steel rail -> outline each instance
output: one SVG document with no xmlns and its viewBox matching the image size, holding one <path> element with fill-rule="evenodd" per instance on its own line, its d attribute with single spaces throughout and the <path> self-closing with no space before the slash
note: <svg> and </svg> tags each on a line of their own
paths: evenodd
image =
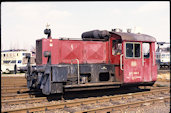
<svg viewBox="0 0 171 113">
<path fill-rule="evenodd" d="M 25 87 L 23 88 L 14 88 L 10 89 L 12 88 L 6 89 L 1 89 L 1 94 L 15 93 L 21 92 L 20 93 L 25 91 L 29 91 L 29 89 Z"/>
<path fill-rule="evenodd" d="M 18 82 L 20 81 L 16 82 L 12 82 L 8 81 L 9 82 L 2 82 L 4 83 L 1 82 L 2 87 L 3 86 L 8 85 L 24 85 L 28 83 L 26 82 Z"/>
<path fill-rule="evenodd" d="M 93 103 L 102 102 L 113 100 L 122 99 L 132 98 L 138 96 L 147 96 L 151 94 L 158 94 L 157 92 L 161 93 L 161 92 L 165 94 L 169 94 L 167 93 L 171 91 L 170 90 L 169 88 L 161 90 L 156 90 L 144 92 L 132 93 L 120 95 L 110 96 L 106 97 L 102 97 L 90 98 L 82 100 L 75 100 L 71 102 L 64 102 L 59 104 L 55 104 L 45 105 L 35 107 L 31 107 L 20 109 L 16 109 L 12 110 L 2 111 L 2 113 L 9 112 L 9 113 L 14 112 L 18 112 L 20 111 L 29 112 L 27 111 L 31 112 L 36 111 L 38 110 L 39 112 L 39 109 L 43 110 L 47 110 L 60 108 L 69 107 L 80 105 L 84 105 Z M 30 99 L 28 101 L 26 98 L 25 100 L 23 99 L 22 103 L 28 103 L 29 101 L 30 100 L 30 101 L 34 102 L 34 100 L 37 102 L 41 102 L 42 101 L 40 97 L 37 101 L 36 97 L 35 99 Z M 20 103 L 19 101 L 2 101 L 1 104 L 4 104 L 9 102 Z M 45 101 L 46 99 L 42 97 Z"/>
<path fill-rule="evenodd" d="M 6 90 L 11 89 L 15 89 L 13 88 L 17 89 L 28 88 L 24 86 L 6 86 L 8 87 L 4 86 L 1 86 L 1 90 L 4 90 L 2 89 Z"/>
<path fill-rule="evenodd" d="M 28 92 L 30 93 L 16 94 L 4 94 L 2 95 L 1 93 L 1 101 L 5 100 L 16 99 L 28 98 L 32 98 L 37 96 L 34 94 L 42 94 L 39 92 Z"/>
<path fill-rule="evenodd" d="M 25 84 L 8 84 L 2 85 L 1 83 L 1 87 L 24 87 L 22 86 L 27 87 L 27 86 L 26 82 Z"/>
<path fill-rule="evenodd" d="M 47 98 L 45 97 L 41 97 L 37 98 L 30 98 L 26 99 L 28 98 L 23 99 L 11 100 L 10 101 L 8 100 L 1 101 L 1 105 L 14 105 L 19 104 L 30 103 L 34 103 L 38 102 L 47 101 Z"/>
<path fill-rule="evenodd" d="M 27 83 L 15 83 L 3 84 L 1 82 L 1 87 L 23 87 L 23 86 L 27 87 Z"/>
<path fill-rule="evenodd" d="M 110 106 L 106 107 L 102 107 L 88 110 L 76 112 L 74 113 L 97 113 L 102 111 L 107 113 L 108 111 L 109 113 L 113 111 L 117 111 L 118 110 L 123 112 L 124 109 L 127 109 L 131 107 L 135 107 L 144 106 L 142 105 L 148 103 L 149 104 L 153 104 L 163 101 L 161 102 L 166 101 L 168 101 L 169 103 L 170 99 L 170 95 L 169 97 L 159 98 L 154 99 L 150 99 L 142 101 L 135 102 L 131 102 L 124 104 Z"/>
</svg>

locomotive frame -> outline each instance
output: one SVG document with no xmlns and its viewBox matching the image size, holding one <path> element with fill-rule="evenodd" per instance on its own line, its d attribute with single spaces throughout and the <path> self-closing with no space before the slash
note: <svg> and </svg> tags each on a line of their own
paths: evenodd
<svg viewBox="0 0 171 113">
<path fill-rule="evenodd" d="M 82 34 L 82 40 L 76 40 L 52 39 L 50 33 L 51 29 L 46 29 L 44 34 L 48 34 L 48 39 L 43 38 L 36 41 L 36 66 L 30 66 L 29 61 L 29 55 L 28 58 L 28 69 L 26 74 L 27 82 L 27 87 L 30 89 L 41 89 L 43 94 L 47 95 L 57 93 L 63 93 L 66 91 L 90 90 L 97 89 L 108 88 L 112 88 L 131 85 L 137 86 L 141 85 L 144 86 L 149 85 L 149 86 L 153 85 L 157 78 L 157 67 L 155 59 L 155 45 L 156 39 L 148 35 L 120 32 L 102 30 L 104 31 L 95 30 L 86 32 Z M 146 45 L 148 45 L 148 55 L 144 53 Z"/>
</svg>

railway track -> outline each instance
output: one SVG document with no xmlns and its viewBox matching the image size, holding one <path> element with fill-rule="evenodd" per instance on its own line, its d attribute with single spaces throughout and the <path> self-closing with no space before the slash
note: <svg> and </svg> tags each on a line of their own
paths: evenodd
<svg viewBox="0 0 171 113">
<path fill-rule="evenodd" d="M 1 87 L 5 87 L 3 88 L 7 87 L 5 88 L 12 87 L 26 87 L 27 86 L 27 82 L 26 81 L 22 82 L 18 81 L 19 82 L 14 82 L 10 81 L 12 82 L 6 81 L 7 82 L 2 82 L 2 79 L 1 82 Z"/>
<path fill-rule="evenodd" d="M 16 93 L 20 93 L 24 92 L 29 91 L 27 87 L 19 87 L 17 88 L 1 88 L 1 94 L 5 94 L 14 93 L 12 94 Z"/>
<path fill-rule="evenodd" d="M 165 98 L 150 99 L 142 101 L 133 102 L 129 102 L 125 104 L 114 105 L 106 107 L 102 107 L 88 110 L 78 111 L 80 112 L 74 112 L 77 113 L 98 113 L 102 112 L 105 113 L 118 112 L 118 111 L 122 113 L 126 113 L 131 108 L 141 107 L 147 105 L 151 105 L 156 103 L 167 102 L 169 103 L 170 101 L 170 97 L 163 97 Z M 137 109 L 136 110 L 137 112 Z"/>
<path fill-rule="evenodd" d="M 58 102 L 53 104 L 47 103 L 49 104 L 42 105 L 43 102 L 47 101 L 45 97 L 32 99 L 22 99 L 14 101 L 2 101 L 1 104 L 3 106 L 11 105 L 15 105 L 16 103 L 19 105 L 26 103 L 32 103 L 30 104 L 36 103 L 40 103 L 39 105 L 32 107 L 27 107 L 20 109 L 4 110 L 2 108 L 2 113 L 9 112 L 9 113 L 14 112 L 27 112 L 44 111 L 58 109 L 65 109 L 71 111 L 72 111 L 72 107 L 79 106 L 87 106 L 89 105 L 94 106 L 91 104 L 97 104 L 107 102 L 112 102 L 115 104 L 106 108 L 104 107 L 100 107 L 104 109 L 109 109 L 109 107 L 112 111 L 115 108 L 116 104 L 122 106 L 127 106 L 139 104 L 143 104 L 143 102 L 152 102 L 152 103 L 156 101 L 168 101 L 170 100 L 170 96 L 169 95 L 170 89 L 168 88 L 166 89 L 155 90 L 144 92 L 132 93 L 120 95 L 112 96 L 108 96 L 92 98 L 82 99 L 76 99 L 71 101 L 63 102 Z M 96 108 L 92 108 L 92 112 L 102 110 L 103 109 Z M 122 103 L 122 101 L 128 101 L 125 103 L 129 103 L 127 105 Z M 91 112 L 90 110 L 85 111 L 86 112 Z M 84 111 L 83 109 L 80 109 L 80 111 Z M 117 103 L 120 102 L 121 100 L 121 103 Z M 136 100 L 136 101 L 133 100 L 137 99 Z M 131 100 L 133 101 L 130 101 Z"/>
<path fill-rule="evenodd" d="M 27 83 L 26 82 L 22 83 L 18 82 L 14 82 L 10 83 L 1 83 L 1 86 L 6 87 L 17 87 L 26 86 Z"/>
<path fill-rule="evenodd" d="M 11 93 L 9 94 L 14 93 L 12 94 L 16 93 L 20 93 L 29 91 L 29 90 L 26 85 L 26 83 L 24 84 L 17 83 L 19 84 L 14 84 L 8 85 L 10 84 L 6 85 L 8 84 L 4 85 L 1 85 L 1 94 L 3 95 L 8 94 Z"/>
<path fill-rule="evenodd" d="M 1 77 L 1 84 L 5 84 L 16 83 L 26 83 L 26 78 L 24 77 Z"/>
<path fill-rule="evenodd" d="M 4 88 L 4 89 L 7 88 L 12 88 L 23 87 L 27 87 L 27 84 L 16 84 L 18 85 L 14 84 L 10 84 L 12 85 L 1 85 L 1 89 Z"/>
<path fill-rule="evenodd" d="M 41 94 L 41 92 L 36 91 L 38 92 L 34 91 L 27 91 L 27 89 L 24 93 L 20 92 L 21 93 L 8 93 L 2 94 L 1 92 L 1 99 L 2 101 L 7 100 L 9 100 L 16 99 L 14 100 L 19 99 L 32 98 L 44 96 L 44 95 Z M 154 90 L 159 90 L 165 88 L 163 87 L 146 87 L 147 89 Z M 140 87 L 140 89 L 146 89 L 144 87 Z M 17 92 L 19 92 L 18 90 Z"/>
<path fill-rule="evenodd" d="M 14 93 L 19 93 L 23 92 L 28 91 L 27 85 L 27 81 L 26 81 L 25 77 L 1 77 L 1 95 L 9 94 Z"/>
<path fill-rule="evenodd" d="M 39 96 L 37 98 L 37 95 L 39 95 L 39 91 L 37 94 L 33 92 L 29 92 L 29 91 L 26 86 L 26 81 L 24 77 L 18 81 L 13 78 L 11 79 L 9 78 L 2 82 L 1 81 L 1 107 L 4 106 L 16 106 L 28 104 L 39 104 L 41 105 L 41 103 L 46 102 L 48 103 L 47 97 L 43 97 Z M 38 108 L 32 108 L 34 107 L 24 108 L 23 110 L 21 109 L 21 111 L 27 111 L 31 112 L 32 110 L 39 111 L 39 108 L 41 109 L 45 110 L 56 109 L 62 109 L 65 108 L 70 109 L 68 108 L 73 107 L 79 105 L 83 105 L 92 104 L 93 102 L 97 103 L 101 102 L 97 100 L 97 101 L 90 100 L 89 102 L 85 101 L 82 100 L 79 104 L 79 102 L 76 102 L 78 104 L 74 104 L 75 102 L 62 102 L 62 105 L 54 104 L 50 104 L 50 106 L 43 105 L 45 106 L 38 106 L 40 107 Z M 2 111 L 5 112 L 20 112 L 20 110 L 20 109 L 16 109 L 17 111 L 14 109 L 10 110 Z M 106 108 L 104 107 L 104 109 L 111 109 L 111 110 L 115 109 L 114 105 L 113 105 L 108 108 Z M 98 108 L 92 108 L 93 112 L 97 110 L 97 111 L 101 110 Z M 103 99 L 106 100 L 116 100 L 114 99 Z M 92 111 L 86 110 L 84 111 L 86 112 L 90 112 Z M 150 88 L 151 90 L 155 90 L 156 89 L 152 87 L 152 89 Z M 162 70 L 162 72 L 166 72 L 166 70 Z M 158 88 L 158 90 L 161 90 L 163 88 Z M 162 101 L 166 101 L 168 99 L 166 99 Z M 7 80 L 10 79 L 10 82 Z M 69 103 L 71 104 L 66 104 Z M 53 107 L 56 106 L 58 107 Z M 2 81 L 2 79 L 0 80 Z M 133 95 L 132 93 L 131 95 Z M 62 106 L 60 107 L 58 106 Z M 17 81 L 19 82 L 16 82 Z M 24 92 L 26 93 L 23 93 Z M 20 94 L 17 94 L 18 93 Z M 85 103 L 87 104 L 84 104 Z M 101 107 L 102 108 L 103 106 Z M 63 108 L 62 107 L 63 106 Z"/>
<path fill-rule="evenodd" d="M 37 96 L 37 95 L 40 96 L 41 96 L 41 92 L 37 92 L 33 91 L 34 92 L 30 91 L 28 92 L 27 92 L 19 94 L 14 94 L 16 93 L 10 94 L 1 94 L 1 101 L 5 100 L 9 100 L 20 99 L 29 98 L 33 98 Z"/>
<path fill-rule="evenodd" d="M 26 82 L 26 78 L 24 77 L 1 77 L 1 83 L 5 83 L 16 82 Z"/>
</svg>

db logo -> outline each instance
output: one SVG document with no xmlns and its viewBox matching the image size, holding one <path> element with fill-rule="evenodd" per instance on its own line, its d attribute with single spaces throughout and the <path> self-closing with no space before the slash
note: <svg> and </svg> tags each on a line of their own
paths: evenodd
<svg viewBox="0 0 171 113">
<path fill-rule="evenodd" d="M 132 61 L 131 64 L 132 67 L 138 66 L 137 65 L 136 61 Z"/>
</svg>

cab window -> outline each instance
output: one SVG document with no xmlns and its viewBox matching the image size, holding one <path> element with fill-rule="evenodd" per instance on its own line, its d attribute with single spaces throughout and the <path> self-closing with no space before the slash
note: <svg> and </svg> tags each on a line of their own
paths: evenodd
<svg viewBox="0 0 171 113">
<path fill-rule="evenodd" d="M 144 58 L 149 58 L 150 56 L 150 43 L 143 43 L 143 52 Z"/>
<path fill-rule="evenodd" d="M 141 56 L 140 52 L 141 54 L 140 49 L 141 51 L 140 47 L 141 48 L 139 43 L 133 43 L 129 42 L 131 43 L 126 43 L 126 58 L 140 58 Z"/>
<path fill-rule="evenodd" d="M 135 46 L 135 57 L 140 57 L 140 44 L 134 44 Z"/>
<path fill-rule="evenodd" d="M 122 43 L 121 43 L 117 40 L 113 40 L 112 43 L 112 55 L 120 55 L 122 52 Z"/>
<path fill-rule="evenodd" d="M 133 44 L 129 43 L 127 43 L 126 46 L 126 57 L 133 57 Z"/>
</svg>

